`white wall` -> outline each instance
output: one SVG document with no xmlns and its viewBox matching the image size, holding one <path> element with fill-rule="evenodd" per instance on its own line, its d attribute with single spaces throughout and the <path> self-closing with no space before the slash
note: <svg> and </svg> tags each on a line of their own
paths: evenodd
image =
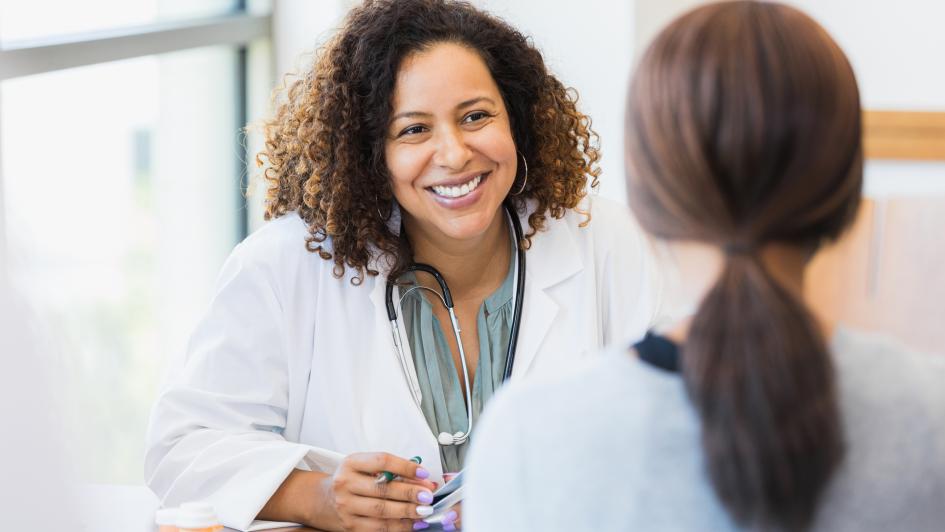
<svg viewBox="0 0 945 532">
<path fill-rule="evenodd" d="M 638 59 L 640 54 L 661 29 L 677 16 L 690 9 L 704 2 L 700 0 L 633 0 L 635 17 L 634 36 L 634 60 Z"/>
<path fill-rule="evenodd" d="M 276 0 L 273 5 L 273 42 L 276 72 L 276 83 L 280 82 L 285 73 L 298 72 L 308 66 L 311 55 L 315 48 L 330 37 L 353 2 L 349 0 Z"/>
<path fill-rule="evenodd" d="M 49 337 L 37 335 L 36 323 L 30 322 L 31 314 L 4 274 L 0 273 L 0 413 L 4 426 L 0 447 L 0 510 L 3 530 L 76 530 L 69 458 L 82 458 L 66 452 L 66 447 L 72 448 L 72 441 L 63 438 L 61 394 L 53 379 L 56 357 L 44 349 L 51 344 Z"/>
<path fill-rule="evenodd" d="M 625 89 L 632 55 L 634 14 L 631 0 L 585 0 L 579 3 L 572 0 L 476 0 L 474 3 L 503 18 L 531 37 L 542 52 L 549 67 L 565 85 L 575 88 L 579 94 L 579 109 L 592 117 L 593 128 L 600 137 L 602 153 L 600 183 L 600 194 L 623 202 L 625 193 L 622 149 Z"/>
</svg>

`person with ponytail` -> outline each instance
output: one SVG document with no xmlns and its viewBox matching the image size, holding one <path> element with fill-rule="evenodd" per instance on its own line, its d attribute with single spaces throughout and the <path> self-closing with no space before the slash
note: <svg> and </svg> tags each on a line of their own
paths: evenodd
<svg viewBox="0 0 945 532">
<path fill-rule="evenodd" d="M 692 530 L 945 531 L 945 358 L 912 353 L 880 335 L 862 333 L 818 318 L 803 300 L 804 273 L 812 257 L 851 225 L 860 203 L 863 167 L 860 100 L 853 69 L 842 51 L 821 26 L 797 9 L 771 2 L 735 1 L 701 6 L 674 21 L 658 35 L 641 59 L 628 94 L 626 125 L 627 196 L 638 221 L 681 264 L 677 303 L 696 309 L 692 315 L 649 332 L 643 341 L 591 360 L 580 370 L 534 382 L 499 396 L 484 416 L 470 459 L 465 517 L 468 530 Z"/>
</svg>

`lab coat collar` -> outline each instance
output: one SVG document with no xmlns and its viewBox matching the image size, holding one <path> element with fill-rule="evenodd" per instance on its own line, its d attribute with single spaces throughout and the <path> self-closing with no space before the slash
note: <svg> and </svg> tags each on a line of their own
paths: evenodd
<svg viewBox="0 0 945 532">
<path fill-rule="evenodd" d="M 583 270 L 584 264 L 571 225 L 563 220 L 555 220 L 547 213 L 545 228 L 531 238 L 531 246 L 526 252 L 527 273 L 526 288 L 534 281 L 534 286 L 545 290 L 567 279 Z M 529 234 L 528 214 L 534 211 L 535 206 L 533 201 L 529 201 L 526 214 L 519 214 L 524 234 Z M 582 203 L 581 210 L 586 209 L 586 201 Z M 569 212 L 566 216 L 574 216 L 578 214 Z"/>
<path fill-rule="evenodd" d="M 526 252 L 526 273 L 525 294 L 519 336 L 511 380 L 518 380 L 529 370 L 556 318 L 559 311 L 559 306 L 549 293 L 551 288 L 583 270 L 584 264 L 570 223 L 563 220 L 556 220 L 547 215 L 544 229 L 532 237 L 531 246 Z M 525 235 L 530 231 L 527 219 L 529 213 L 534 211 L 534 203 L 530 202 L 526 211 L 520 217 Z M 573 212 L 565 216 L 574 216 Z"/>
<path fill-rule="evenodd" d="M 546 227 L 532 238 L 531 246 L 527 252 L 527 263 L 531 266 L 527 273 L 527 277 L 535 276 L 536 283 L 543 288 L 552 286 L 568 278 L 583 269 L 583 262 L 570 227 L 565 223 L 560 223 L 546 214 Z M 373 257 L 369 262 L 369 268 L 379 271 L 386 282 L 386 274 L 393 266 L 391 257 L 380 257 L 375 248 L 372 253 Z M 391 208 L 391 215 L 385 224 L 394 235 L 399 235 L 401 227 L 401 212 L 398 204 L 394 202 Z M 527 217 L 536 209 L 536 201 L 528 200 L 524 209 L 517 211 L 524 234 L 531 232 Z M 589 209 L 589 202 L 585 199 L 578 208 L 585 210 Z M 383 288 L 381 288 L 381 300 L 383 304 Z M 542 266 L 535 267 L 536 262 Z M 568 216 L 575 216 L 573 212 Z"/>
</svg>

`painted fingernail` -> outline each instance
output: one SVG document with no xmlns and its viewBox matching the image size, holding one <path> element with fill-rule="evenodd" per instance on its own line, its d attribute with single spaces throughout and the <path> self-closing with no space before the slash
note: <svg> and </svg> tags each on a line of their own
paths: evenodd
<svg viewBox="0 0 945 532">
<path fill-rule="evenodd" d="M 415 474 L 416 478 L 421 479 L 425 479 L 429 478 L 430 474 L 427 470 L 421 467 L 418 467 Z"/>
<path fill-rule="evenodd" d="M 433 502 L 433 494 L 428 491 L 422 491 L 417 495 L 418 502 L 429 505 Z"/>
<path fill-rule="evenodd" d="M 430 524 L 425 522 L 425 521 L 420 520 L 422 521 L 415 521 L 413 525 L 413 530 L 423 530 L 429 528 Z"/>
<path fill-rule="evenodd" d="M 417 514 L 422 517 L 427 517 L 433 514 L 434 510 L 432 506 L 418 506 L 416 510 Z"/>
<path fill-rule="evenodd" d="M 442 527 L 443 531 L 450 532 L 456 531 L 456 527 L 452 521 L 447 521 L 443 523 Z"/>
<path fill-rule="evenodd" d="M 444 515 L 443 520 L 444 521 L 452 522 L 456 520 L 458 517 L 457 511 L 451 511 Z"/>
</svg>

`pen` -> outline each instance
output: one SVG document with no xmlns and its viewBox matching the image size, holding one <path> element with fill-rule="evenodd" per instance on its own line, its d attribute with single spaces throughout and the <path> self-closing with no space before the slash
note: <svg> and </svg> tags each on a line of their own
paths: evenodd
<svg viewBox="0 0 945 532">
<path fill-rule="evenodd" d="M 393 480 L 398 477 L 392 473 L 388 471 L 383 471 L 378 474 L 375 483 L 380 484 L 388 482 Z M 418 464 L 422 463 L 422 458 L 419 456 L 415 456 L 409 459 L 411 461 Z"/>
</svg>

